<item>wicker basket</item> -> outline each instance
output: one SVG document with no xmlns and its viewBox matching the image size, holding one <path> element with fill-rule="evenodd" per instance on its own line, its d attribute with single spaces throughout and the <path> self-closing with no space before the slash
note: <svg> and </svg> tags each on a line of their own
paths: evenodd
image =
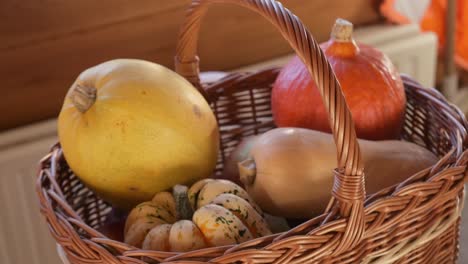
<svg viewBox="0 0 468 264">
<path fill-rule="evenodd" d="M 335 178 L 332 200 L 323 215 L 304 223 L 285 233 L 260 238 L 238 245 L 210 248 L 185 253 L 145 251 L 108 238 L 95 230 L 105 221 L 111 208 L 82 184 L 69 168 L 58 144 L 42 159 L 37 180 L 37 190 L 42 214 L 46 217 L 51 233 L 64 250 L 70 263 L 143 263 L 152 262 L 197 263 L 358 263 L 455 263 L 458 253 L 458 239 L 461 210 L 463 206 L 464 186 L 468 156 L 466 150 L 467 123 L 463 114 L 455 107 L 451 105 L 436 90 L 423 88 L 408 77 L 403 76 L 407 98 L 407 109 L 405 123 L 401 137 L 425 147 L 440 157 L 439 162 L 431 168 L 421 171 L 402 183 L 369 196 L 365 196 L 363 166 L 351 116 L 333 72 L 318 45 L 301 22 L 278 2 L 265 0 L 193 0 L 180 36 L 176 59 L 176 70 L 200 89 L 211 104 L 219 123 L 221 134 L 221 153 L 216 173 L 222 168 L 222 162 L 243 137 L 264 132 L 274 127 L 270 107 L 270 91 L 279 70 L 271 69 L 253 73 L 233 73 L 215 83 L 200 85 L 198 60 L 196 56 L 197 40 L 201 19 L 210 3 L 231 3 L 246 7 L 265 17 L 277 28 L 306 64 L 320 89 L 330 118 L 338 154 L 338 169 L 334 170 Z"/>
</svg>

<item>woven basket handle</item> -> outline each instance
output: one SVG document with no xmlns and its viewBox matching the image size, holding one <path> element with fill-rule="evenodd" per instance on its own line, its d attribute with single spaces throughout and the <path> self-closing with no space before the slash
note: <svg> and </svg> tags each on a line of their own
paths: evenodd
<svg viewBox="0 0 468 264">
<path fill-rule="evenodd" d="M 332 205 L 338 205 L 340 215 L 348 219 L 348 224 L 341 244 L 338 249 L 340 251 L 359 242 L 364 232 L 364 217 L 363 202 L 365 194 L 364 185 L 363 163 L 351 114 L 345 100 L 339 83 L 327 59 L 317 43 L 301 21 L 280 3 L 273 0 L 193 0 L 181 30 L 177 47 L 175 61 L 176 71 L 187 79 L 196 87 L 204 93 L 199 78 L 199 60 L 197 56 L 197 45 L 201 21 L 210 4 L 217 3 L 228 3 L 243 6 L 261 15 L 271 22 L 281 33 L 305 64 L 320 90 L 324 104 L 327 109 L 329 119 L 337 149 L 338 167 L 335 171 Z M 329 208 L 337 208 L 334 206 L 329 206 Z"/>
</svg>

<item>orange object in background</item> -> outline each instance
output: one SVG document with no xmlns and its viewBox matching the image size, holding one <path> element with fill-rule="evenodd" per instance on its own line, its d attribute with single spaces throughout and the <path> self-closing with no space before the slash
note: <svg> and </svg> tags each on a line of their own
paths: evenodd
<svg viewBox="0 0 468 264">
<path fill-rule="evenodd" d="M 389 21 L 400 24 L 412 23 L 419 23 L 423 31 L 431 31 L 437 34 L 439 41 L 439 52 L 442 52 L 445 46 L 446 36 L 446 28 L 445 28 L 447 8 L 447 0 L 416 1 L 408 0 L 385 0 L 380 7 L 381 14 L 386 17 Z M 456 35 L 456 49 L 455 60 L 458 65 L 468 71 L 468 0 L 457 0 Z M 422 13 L 418 12 L 418 9 L 424 9 Z"/>
</svg>

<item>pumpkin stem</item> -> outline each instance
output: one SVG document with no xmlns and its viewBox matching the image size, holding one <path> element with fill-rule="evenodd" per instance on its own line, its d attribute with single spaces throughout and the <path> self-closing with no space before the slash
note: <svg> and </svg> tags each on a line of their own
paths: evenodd
<svg viewBox="0 0 468 264">
<path fill-rule="evenodd" d="M 336 41 L 339 42 L 348 42 L 352 41 L 353 25 L 352 23 L 344 19 L 338 18 L 335 22 L 331 34 L 331 38 Z"/>
<path fill-rule="evenodd" d="M 187 186 L 181 185 L 175 185 L 173 188 L 173 194 L 176 204 L 176 209 L 177 219 L 182 220 L 191 220 L 193 215 L 193 211 L 189 201 L 188 193 L 188 189 Z"/>
<path fill-rule="evenodd" d="M 254 159 L 250 158 L 238 163 L 238 168 L 241 182 L 245 185 L 251 185 L 255 182 L 256 174 L 256 165 Z"/>
<path fill-rule="evenodd" d="M 97 89 L 91 86 L 85 86 L 78 84 L 76 84 L 72 89 L 70 93 L 69 97 L 75 107 L 82 113 L 84 113 L 95 103 L 97 95 Z"/>
</svg>

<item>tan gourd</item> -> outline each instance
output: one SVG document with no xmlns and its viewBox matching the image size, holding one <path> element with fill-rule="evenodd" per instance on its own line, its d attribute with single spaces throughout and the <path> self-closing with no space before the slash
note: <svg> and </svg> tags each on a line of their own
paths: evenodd
<svg viewBox="0 0 468 264">
<path fill-rule="evenodd" d="M 316 216 L 324 211 L 331 196 L 333 181 L 332 171 L 337 167 L 336 150 L 332 135 L 308 129 L 292 128 L 276 128 L 260 136 L 250 152 L 250 157 L 239 164 L 240 176 L 249 195 L 268 213 L 294 218 L 308 218 Z M 434 164 L 437 160 L 436 156 L 427 150 L 413 143 L 393 140 L 385 141 L 375 141 L 359 140 L 365 166 L 366 192 L 370 194 L 400 182 L 417 172 Z"/>
<path fill-rule="evenodd" d="M 145 249 L 166 251 L 183 252 L 213 246 L 220 246 L 240 243 L 255 238 L 271 234 L 270 228 L 261 211 L 252 201 L 244 189 L 233 183 L 225 180 L 218 180 L 206 179 L 197 182 L 189 189 L 181 185 L 176 185 L 173 189 L 173 193 L 163 192 L 156 194 L 151 201 L 140 204 L 131 211 L 126 221 L 124 232 L 125 243 Z"/>
</svg>

